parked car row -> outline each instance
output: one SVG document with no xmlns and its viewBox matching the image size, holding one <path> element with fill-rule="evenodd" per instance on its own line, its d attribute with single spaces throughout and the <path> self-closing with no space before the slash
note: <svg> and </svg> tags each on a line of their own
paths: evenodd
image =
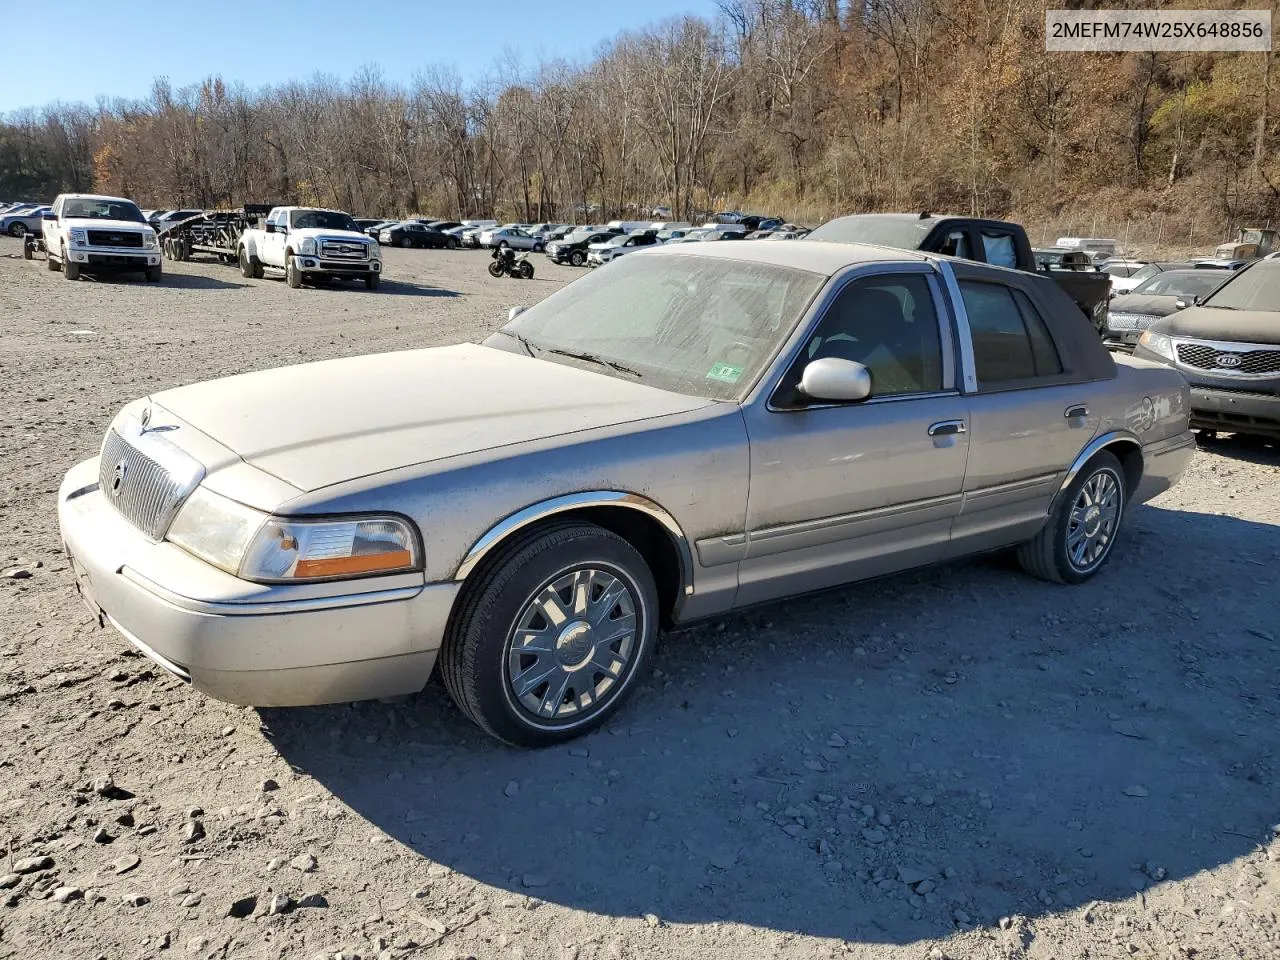
<svg viewBox="0 0 1280 960">
<path fill-rule="evenodd" d="M 0 234 L 20 238 L 29 233 L 40 234 L 42 215 L 52 209 L 49 205 L 27 202 L 10 204 L 0 209 Z"/>
</svg>

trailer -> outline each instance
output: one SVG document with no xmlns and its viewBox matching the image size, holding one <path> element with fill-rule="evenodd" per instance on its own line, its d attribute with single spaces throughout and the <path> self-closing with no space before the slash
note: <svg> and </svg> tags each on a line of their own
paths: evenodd
<svg viewBox="0 0 1280 960">
<path fill-rule="evenodd" d="M 236 264 L 239 241 L 244 231 L 256 226 L 275 206 L 271 204 L 247 204 L 236 210 L 209 211 L 173 224 L 157 234 L 161 248 L 166 260 L 187 261 L 197 254 L 211 256 L 226 264 Z"/>
</svg>

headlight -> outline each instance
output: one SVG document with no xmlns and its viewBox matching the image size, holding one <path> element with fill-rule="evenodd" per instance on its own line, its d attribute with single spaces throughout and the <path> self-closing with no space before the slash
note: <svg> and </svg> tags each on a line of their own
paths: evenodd
<svg viewBox="0 0 1280 960">
<path fill-rule="evenodd" d="M 367 516 L 325 520 L 312 520 L 272 517 L 200 487 L 191 495 L 171 526 L 166 538 L 200 558 L 242 579 L 263 582 L 292 582 L 348 578 L 413 570 L 420 566 L 416 540 L 407 522 L 395 517 Z"/>
<path fill-rule="evenodd" d="M 85 228 L 73 228 L 69 230 L 69 236 L 72 243 L 83 245 L 87 244 L 87 232 Z"/>
<path fill-rule="evenodd" d="M 144 249 L 156 249 L 158 246 L 156 233 L 152 232 L 144 233 Z"/>
<path fill-rule="evenodd" d="M 1141 334 L 1138 343 L 1146 349 L 1156 354 L 1172 361 L 1176 361 L 1176 355 L 1172 341 L 1168 336 L 1147 329 Z"/>
<path fill-rule="evenodd" d="M 315 255 L 316 251 L 316 242 L 314 238 L 307 237 L 300 240 L 298 246 L 298 253 L 304 255 Z"/>
</svg>

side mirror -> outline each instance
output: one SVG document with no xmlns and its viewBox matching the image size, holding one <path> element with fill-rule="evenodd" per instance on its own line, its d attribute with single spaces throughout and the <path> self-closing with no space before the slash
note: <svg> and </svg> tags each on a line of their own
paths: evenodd
<svg viewBox="0 0 1280 960">
<path fill-rule="evenodd" d="M 47 211 L 42 214 L 42 220 L 51 221 L 57 221 L 57 215 L 52 211 Z"/>
<path fill-rule="evenodd" d="M 858 362 L 834 357 L 825 357 L 811 362 L 804 368 L 798 388 L 803 395 L 814 400 L 838 402 L 862 401 L 870 396 L 872 385 L 870 372 L 866 366 Z"/>
<path fill-rule="evenodd" d="M 263 226 L 264 231 L 267 233 L 272 233 L 276 232 L 276 228 L 275 224 L 271 223 L 265 223 Z"/>
<path fill-rule="evenodd" d="M 522 305 L 521 305 L 511 307 L 508 313 L 508 322 L 512 322 L 522 313 L 528 308 Z"/>
<path fill-rule="evenodd" d="M 1188 305 L 1187 301 L 1183 297 L 1179 297 L 1175 299 L 1175 307 L 1179 310 L 1186 309 Z"/>
</svg>

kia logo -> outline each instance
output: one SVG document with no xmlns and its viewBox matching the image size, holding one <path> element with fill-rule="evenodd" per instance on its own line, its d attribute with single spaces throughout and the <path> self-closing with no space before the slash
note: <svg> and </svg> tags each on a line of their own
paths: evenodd
<svg viewBox="0 0 1280 960">
<path fill-rule="evenodd" d="M 1217 366 L 1227 368 L 1236 368 L 1240 366 L 1242 361 L 1240 356 L 1236 354 L 1221 354 L 1216 357 L 1216 362 Z"/>
</svg>

